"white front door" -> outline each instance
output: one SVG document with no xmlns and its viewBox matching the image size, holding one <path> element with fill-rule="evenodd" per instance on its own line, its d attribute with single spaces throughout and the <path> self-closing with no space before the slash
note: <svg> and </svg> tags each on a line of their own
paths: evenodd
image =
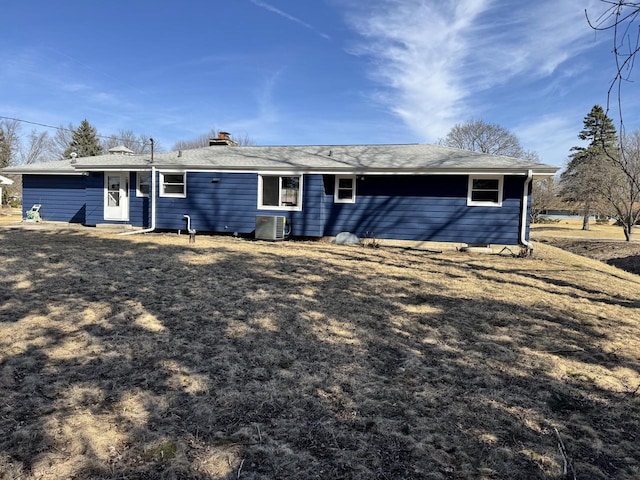
<svg viewBox="0 0 640 480">
<path fill-rule="evenodd" d="M 104 211 L 104 220 L 117 220 L 121 221 L 129 219 L 129 172 L 105 172 L 104 176 L 105 180 Z"/>
</svg>

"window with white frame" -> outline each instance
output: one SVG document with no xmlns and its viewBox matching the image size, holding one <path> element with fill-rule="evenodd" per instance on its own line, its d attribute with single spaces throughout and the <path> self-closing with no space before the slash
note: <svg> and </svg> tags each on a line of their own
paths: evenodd
<svg viewBox="0 0 640 480">
<path fill-rule="evenodd" d="M 336 175 L 335 179 L 334 200 L 335 203 L 355 203 L 356 187 L 356 179 L 355 175 Z"/>
<path fill-rule="evenodd" d="M 491 206 L 498 207 L 502 205 L 503 195 L 503 176 L 469 176 L 467 205 L 472 206 Z"/>
<path fill-rule="evenodd" d="M 136 191 L 136 197 L 148 197 L 150 191 L 151 175 L 147 172 L 137 172 L 136 175 L 137 182 Z"/>
<path fill-rule="evenodd" d="M 186 198 L 186 172 L 160 172 L 160 197 L 171 197 Z"/>
<path fill-rule="evenodd" d="M 285 210 L 302 210 L 302 175 L 272 175 L 262 174 L 258 176 L 258 208 L 262 209 Z"/>
</svg>

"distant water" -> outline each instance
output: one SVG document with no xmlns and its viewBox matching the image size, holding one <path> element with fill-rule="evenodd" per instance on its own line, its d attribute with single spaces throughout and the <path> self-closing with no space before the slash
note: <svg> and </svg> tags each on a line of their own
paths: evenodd
<svg viewBox="0 0 640 480">
<path fill-rule="evenodd" d="M 572 215 L 552 214 L 549 214 L 545 215 L 541 215 L 542 218 L 544 218 L 552 220 L 582 220 L 584 216 L 580 215 Z M 596 221 L 596 216 L 591 216 L 589 217 L 590 221 Z"/>
</svg>

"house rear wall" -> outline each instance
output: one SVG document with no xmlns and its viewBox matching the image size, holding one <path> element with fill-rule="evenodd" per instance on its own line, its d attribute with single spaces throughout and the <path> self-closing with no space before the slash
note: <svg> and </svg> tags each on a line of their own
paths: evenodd
<svg viewBox="0 0 640 480">
<path fill-rule="evenodd" d="M 87 178 L 87 186 L 86 201 L 87 205 L 86 216 L 86 224 L 91 225 L 121 223 L 144 227 L 148 227 L 150 218 L 149 205 L 149 197 L 136 197 L 136 188 L 137 172 L 129 172 L 129 188 L 128 192 L 129 206 L 129 221 L 124 221 L 104 220 L 104 174 L 101 172 L 90 172 Z"/>
<path fill-rule="evenodd" d="M 524 176 L 507 176 L 504 180 L 503 202 L 501 207 L 467 207 L 468 176 L 464 175 L 455 176 L 403 175 L 373 176 L 359 176 L 356 181 L 356 202 L 351 204 L 334 203 L 334 175 L 305 174 L 303 181 L 303 211 L 258 210 L 258 174 L 188 172 L 187 178 L 187 198 L 157 198 L 157 228 L 162 229 L 186 229 L 185 214 L 191 216 L 192 226 L 195 230 L 249 234 L 255 229 L 255 215 L 285 215 L 293 236 L 334 236 L 343 231 L 349 231 L 361 237 L 489 244 L 518 244 L 521 198 Z"/>
<path fill-rule="evenodd" d="M 35 204 L 41 204 L 40 215 L 44 221 L 57 221 L 75 223 L 85 223 L 86 181 L 87 177 L 79 175 L 23 175 L 22 179 L 23 189 L 23 215 Z"/>
<path fill-rule="evenodd" d="M 334 236 L 343 231 L 349 231 L 362 238 L 367 237 L 424 241 L 459 242 L 485 244 L 518 244 L 521 200 L 524 176 L 508 176 L 504 178 L 502 207 L 467 206 L 468 176 L 421 175 L 413 176 L 398 175 L 394 176 L 358 176 L 356 182 L 356 202 L 352 204 L 346 203 L 334 203 L 334 175 L 325 175 L 324 182 L 325 235 Z"/>
<path fill-rule="evenodd" d="M 505 176 L 502 207 L 467 207 L 468 176 L 464 175 L 450 176 L 418 175 L 380 175 L 358 176 L 356 182 L 356 203 L 334 204 L 334 175 L 305 174 L 303 181 L 303 209 L 299 211 L 258 210 L 258 175 L 254 173 L 187 172 L 187 198 L 157 198 L 157 229 L 186 230 L 184 215 L 190 215 L 193 229 L 204 231 L 249 234 L 254 231 L 256 215 L 285 215 L 293 236 L 334 236 L 343 231 L 349 231 L 361 237 L 489 244 L 518 244 L 521 198 L 524 176 Z M 104 178 L 102 173 L 96 172 L 84 176 L 23 175 L 23 195 L 25 212 L 35 203 L 42 204 L 41 214 L 44 219 L 97 225 L 104 222 Z M 149 226 L 149 198 L 136 196 L 136 174 L 131 172 L 129 181 L 130 217 L 128 224 Z"/>
</svg>

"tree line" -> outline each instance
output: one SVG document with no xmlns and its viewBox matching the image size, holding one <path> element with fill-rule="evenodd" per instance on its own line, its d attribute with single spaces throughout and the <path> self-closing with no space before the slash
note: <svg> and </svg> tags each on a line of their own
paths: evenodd
<svg viewBox="0 0 640 480">
<path fill-rule="evenodd" d="M 82 120 L 77 127 L 72 124 L 62 125 L 56 128 L 52 135 L 47 131 L 33 130 L 25 134 L 22 130 L 22 125 L 19 120 L 4 119 L 0 121 L 0 168 L 15 165 L 24 165 L 66 159 L 71 158 L 72 154 L 77 157 L 94 156 L 108 153 L 109 149 L 122 146 L 130 150 L 135 154 L 149 154 L 151 149 L 150 134 L 136 134 L 132 130 L 122 129 L 115 133 L 108 135 L 101 135 L 93 125 L 86 119 Z M 189 139 L 179 140 L 173 145 L 172 150 L 183 150 L 204 147 L 209 145 L 209 139 L 217 137 L 219 132 L 215 129 Z M 254 143 L 247 134 L 239 138 L 233 139 L 240 145 L 250 145 Z M 159 152 L 165 151 L 163 146 L 156 140 L 154 144 L 154 151 Z"/>
<path fill-rule="evenodd" d="M 73 152 L 79 157 L 100 155 L 107 152 L 111 148 L 123 145 L 137 154 L 148 153 L 150 148 L 149 136 L 144 134 L 136 134 L 129 130 L 121 130 L 116 133 L 107 136 L 99 135 L 96 129 L 85 119 L 76 127 L 72 124 L 55 128 L 55 133 L 51 134 L 47 131 L 32 130 L 25 134 L 22 129 L 22 123 L 18 120 L 2 119 L 0 123 L 0 169 L 12 165 L 24 165 L 45 162 L 69 158 Z"/>
</svg>

